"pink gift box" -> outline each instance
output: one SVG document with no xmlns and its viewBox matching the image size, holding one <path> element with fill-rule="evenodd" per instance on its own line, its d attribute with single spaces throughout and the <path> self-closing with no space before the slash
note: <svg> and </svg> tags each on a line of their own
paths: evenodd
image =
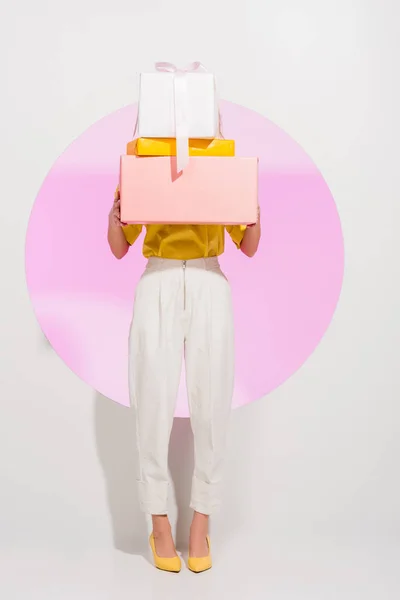
<svg viewBox="0 0 400 600">
<path fill-rule="evenodd" d="M 121 155 L 120 177 L 121 221 L 127 223 L 152 224 L 221 224 L 225 225 L 250 224 L 257 221 L 258 192 L 258 158 L 226 157 L 190 157 L 189 164 L 183 172 L 176 174 L 176 157 L 142 157 Z"/>
</svg>

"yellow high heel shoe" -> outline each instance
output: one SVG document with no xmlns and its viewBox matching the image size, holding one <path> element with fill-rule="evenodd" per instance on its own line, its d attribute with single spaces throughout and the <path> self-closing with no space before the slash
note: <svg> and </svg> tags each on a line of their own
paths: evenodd
<svg viewBox="0 0 400 600">
<path fill-rule="evenodd" d="M 211 550 L 210 540 L 207 534 L 206 538 L 209 551 L 208 555 L 204 557 L 190 557 L 189 555 L 188 562 L 188 567 L 192 572 L 199 573 L 207 570 L 212 567 Z"/>
<path fill-rule="evenodd" d="M 149 539 L 150 546 L 153 554 L 154 562 L 155 566 L 159 569 L 166 571 L 173 572 L 179 572 L 181 569 L 181 561 L 179 556 L 168 558 L 159 557 L 156 552 L 154 536 L 152 532 Z"/>
</svg>

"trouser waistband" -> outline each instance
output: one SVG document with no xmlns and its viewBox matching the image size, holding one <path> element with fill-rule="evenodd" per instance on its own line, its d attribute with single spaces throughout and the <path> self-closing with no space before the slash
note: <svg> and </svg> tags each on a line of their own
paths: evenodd
<svg viewBox="0 0 400 600">
<path fill-rule="evenodd" d="M 180 268 L 184 267 L 189 268 L 198 268 L 206 270 L 213 270 L 218 269 L 220 265 L 219 262 L 218 257 L 211 257 L 191 259 L 185 260 L 161 258 L 159 257 L 149 257 L 147 264 L 147 268 L 167 269 L 170 268 Z"/>
</svg>

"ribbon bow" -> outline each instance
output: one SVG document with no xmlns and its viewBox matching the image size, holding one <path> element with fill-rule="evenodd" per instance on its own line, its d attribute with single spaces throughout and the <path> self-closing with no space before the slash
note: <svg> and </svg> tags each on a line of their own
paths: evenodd
<svg viewBox="0 0 400 600">
<path fill-rule="evenodd" d="M 203 73 L 208 71 L 201 62 L 196 61 L 187 65 L 183 68 L 178 68 L 173 63 L 165 62 L 157 62 L 155 65 L 156 70 L 160 72 L 165 72 L 174 74 L 174 102 L 175 128 L 177 163 L 177 173 L 181 172 L 187 165 L 189 161 L 189 136 L 186 109 L 187 95 L 187 86 L 186 75 L 189 73 Z"/>
<path fill-rule="evenodd" d="M 184 74 L 186 73 L 203 72 L 207 72 L 207 70 L 201 62 L 196 61 L 187 65 L 182 69 L 178 68 L 173 63 L 165 62 L 159 62 L 155 63 L 155 67 L 157 71 L 163 72 L 176 73 L 180 73 Z"/>
</svg>

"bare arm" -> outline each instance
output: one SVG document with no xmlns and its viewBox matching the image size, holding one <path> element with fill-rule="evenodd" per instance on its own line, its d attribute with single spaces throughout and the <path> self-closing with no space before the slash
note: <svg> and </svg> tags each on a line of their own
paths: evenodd
<svg viewBox="0 0 400 600">
<path fill-rule="evenodd" d="M 257 252 L 261 235 L 260 210 L 258 208 L 258 217 L 257 222 L 253 225 L 248 226 L 244 234 L 243 239 L 240 246 L 241 251 L 248 257 L 253 257 Z"/>
<path fill-rule="evenodd" d="M 122 259 L 127 253 L 130 247 L 125 237 L 120 219 L 120 200 L 119 191 L 117 191 L 115 195 L 113 206 L 109 214 L 108 233 L 108 242 L 113 255 L 118 259 Z"/>
</svg>

